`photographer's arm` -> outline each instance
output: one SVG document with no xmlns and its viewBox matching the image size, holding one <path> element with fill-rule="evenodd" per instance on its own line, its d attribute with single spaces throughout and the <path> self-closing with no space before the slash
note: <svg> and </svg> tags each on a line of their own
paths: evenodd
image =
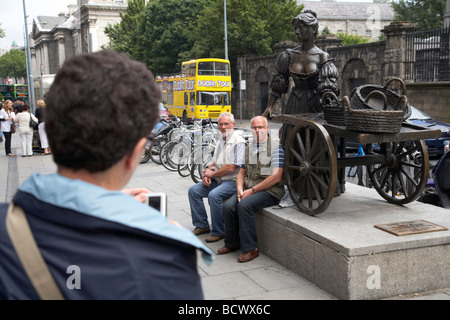
<svg viewBox="0 0 450 320">
<path fill-rule="evenodd" d="M 140 202 L 145 203 L 145 202 L 147 198 L 145 194 L 151 193 L 152 192 L 148 189 L 146 188 L 133 188 L 129 189 L 125 189 L 121 191 L 123 192 L 134 197 L 136 200 Z"/>
</svg>

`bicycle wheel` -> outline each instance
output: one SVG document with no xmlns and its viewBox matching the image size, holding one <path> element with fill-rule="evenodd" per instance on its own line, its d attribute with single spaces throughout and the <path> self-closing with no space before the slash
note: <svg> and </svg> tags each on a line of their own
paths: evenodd
<svg viewBox="0 0 450 320">
<path fill-rule="evenodd" d="M 181 177 L 186 177 L 190 175 L 191 168 L 193 164 L 193 159 L 194 155 L 191 151 L 191 153 L 181 160 L 179 164 L 178 165 L 178 172 Z"/>
<path fill-rule="evenodd" d="M 196 183 L 197 183 L 203 179 L 203 170 L 208 167 L 211 163 L 213 156 L 214 152 L 214 148 L 212 147 L 208 147 L 202 152 L 201 157 L 201 158 L 196 157 L 194 163 L 191 168 L 191 172 L 190 170 L 192 180 Z"/>
<path fill-rule="evenodd" d="M 146 147 L 146 149 L 142 157 L 141 156 L 140 164 L 142 164 L 147 163 L 150 159 L 151 149 Z"/>
<path fill-rule="evenodd" d="M 202 170 L 203 172 L 202 166 L 198 164 L 194 164 L 191 168 L 190 175 L 191 173 L 191 178 L 195 184 L 202 180 Z"/>
<path fill-rule="evenodd" d="M 167 137 L 163 137 L 165 138 L 157 139 L 151 148 L 149 154 L 150 160 L 152 160 L 152 162 L 156 164 L 161 165 L 160 153 L 162 146 L 164 146 L 167 142 Z"/>
<path fill-rule="evenodd" d="M 183 156 L 187 152 L 184 150 L 189 150 L 184 143 L 180 143 L 176 141 L 170 141 L 164 145 L 161 149 L 160 156 L 160 160 L 162 164 L 167 170 L 172 171 L 178 171 L 178 166 Z"/>
</svg>

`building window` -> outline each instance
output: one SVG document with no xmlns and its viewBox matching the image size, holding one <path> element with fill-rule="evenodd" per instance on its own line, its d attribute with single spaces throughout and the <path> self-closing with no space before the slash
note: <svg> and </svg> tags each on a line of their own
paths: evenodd
<svg viewBox="0 0 450 320">
<path fill-rule="evenodd" d="M 365 34 L 367 37 L 371 37 L 372 35 L 372 30 L 366 30 Z"/>
</svg>

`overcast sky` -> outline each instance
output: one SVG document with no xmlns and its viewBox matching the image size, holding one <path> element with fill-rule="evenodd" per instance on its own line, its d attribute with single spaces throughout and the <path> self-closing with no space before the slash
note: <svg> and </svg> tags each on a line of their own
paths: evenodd
<svg viewBox="0 0 450 320">
<path fill-rule="evenodd" d="M 0 39 L 0 48 L 9 50 L 13 41 L 16 41 L 19 46 L 24 46 L 24 21 L 23 0 L 0 0 L 0 18 L 1 28 L 6 32 L 6 37 Z M 28 31 L 31 32 L 33 19 L 37 16 L 56 16 L 61 12 L 68 12 L 67 6 L 72 3 L 77 3 L 77 0 L 25 0 L 26 11 L 28 18 Z"/>
<path fill-rule="evenodd" d="M 24 21 L 23 0 L 0 0 L 0 18 L 1 28 L 6 32 L 6 37 L 0 39 L 0 48 L 3 49 L 9 50 L 13 41 L 15 41 L 20 46 L 24 46 Z M 28 18 L 28 32 L 32 32 L 32 25 L 33 19 L 37 16 L 56 16 L 61 12 L 67 13 L 68 11 L 67 6 L 72 3 L 76 4 L 77 0 L 25 0 L 26 11 Z M 372 0 L 336 0 L 339 2 L 372 2 Z"/>
</svg>

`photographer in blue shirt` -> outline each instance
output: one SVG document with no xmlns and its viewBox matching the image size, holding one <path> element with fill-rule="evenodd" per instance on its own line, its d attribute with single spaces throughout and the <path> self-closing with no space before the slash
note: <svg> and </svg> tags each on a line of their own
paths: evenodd
<svg viewBox="0 0 450 320">
<path fill-rule="evenodd" d="M 138 165 L 148 143 L 152 141 L 151 131 L 159 116 L 158 105 L 162 96 L 152 74 L 144 64 L 132 60 L 125 55 L 111 50 L 74 56 L 66 60 L 58 72 L 46 98 L 46 130 L 54 161 L 58 168 L 56 174 L 42 175 L 34 174 L 21 185 L 11 204 L 0 204 L 0 299 L 38 299 L 42 297 L 32 284 L 18 256 L 6 223 L 18 207 L 22 208 L 41 254 L 63 297 L 69 299 L 203 299 L 200 277 L 197 271 L 197 248 L 201 251 L 206 262 L 211 262 L 212 254 L 192 232 L 168 221 L 161 213 L 143 203 L 145 189 L 122 190 L 128 183 Z"/>
</svg>

